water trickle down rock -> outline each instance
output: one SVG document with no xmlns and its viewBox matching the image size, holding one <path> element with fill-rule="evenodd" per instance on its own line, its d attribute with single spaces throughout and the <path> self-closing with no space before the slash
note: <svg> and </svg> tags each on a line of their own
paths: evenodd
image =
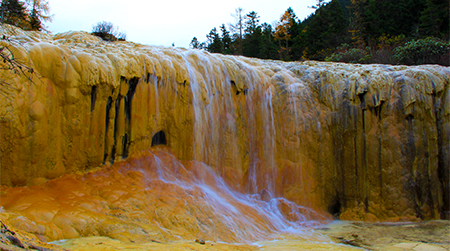
<svg viewBox="0 0 450 251">
<path fill-rule="evenodd" d="M 10 40 L 2 40 L 2 46 L 8 46 L 18 61 L 34 69 L 34 74 L 17 74 L 9 70 L 1 70 L 0 114 L 1 184 L 7 186 L 21 186 L 71 173 L 82 172 L 126 158 L 150 148 L 154 134 L 164 131 L 166 144 L 180 161 L 196 160 L 211 166 L 224 180 L 241 192 L 261 195 L 266 198 L 283 197 L 303 206 L 340 215 L 341 219 L 385 220 L 449 218 L 450 108 L 450 68 L 430 65 L 412 67 L 381 65 L 364 65 L 317 62 L 284 62 L 214 54 L 201 51 L 146 46 L 127 42 L 106 43 L 84 32 L 68 32 L 52 36 L 18 30 Z"/>
</svg>

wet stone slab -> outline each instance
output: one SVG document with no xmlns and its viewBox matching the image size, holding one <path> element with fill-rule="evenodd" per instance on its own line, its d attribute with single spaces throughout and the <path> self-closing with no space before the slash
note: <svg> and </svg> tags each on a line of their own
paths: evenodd
<svg viewBox="0 0 450 251">
<path fill-rule="evenodd" d="M 393 222 L 377 223 L 357 222 L 335 221 L 325 227 L 317 230 L 322 233 L 336 241 L 344 244 L 371 250 L 450 250 L 450 221 L 439 220 L 437 221 L 411 222 Z"/>
</svg>

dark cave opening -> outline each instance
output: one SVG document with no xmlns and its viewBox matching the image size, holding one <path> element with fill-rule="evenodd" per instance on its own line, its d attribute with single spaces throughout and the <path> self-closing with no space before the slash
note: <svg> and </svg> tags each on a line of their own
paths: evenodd
<svg viewBox="0 0 450 251">
<path fill-rule="evenodd" d="M 151 146 L 163 145 L 167 145 L 166 137 L 164 131 L 160 131 L 155 134 L 154 134 L 152 138 L 152 142 Z"/>
<path fill-rule="evenodd" d="M 341 212 L 341 204 L 339 200 L 340 199 L 334 198 L 331 204 L 330 203 L 328 207 L 328 211 L 333 217 L 334 218 L 338 220 Z"/>
</svg>

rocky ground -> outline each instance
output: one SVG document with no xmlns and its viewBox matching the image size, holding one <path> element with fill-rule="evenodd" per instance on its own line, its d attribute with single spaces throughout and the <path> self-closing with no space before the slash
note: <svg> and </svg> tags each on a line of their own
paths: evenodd
<svg viewBox="0 0 450 251">
<path fill-rule="evenodd" d="M 31 250 L 48 251 L 59 251 L 66 250 L 56 245 L 45 243 L 38 240 L 34 235 L 15 229 L 8 224 L 6 224 L 2 221 L 0 221 L 0 250 L 3 251 Z"/>
<path fill-rule="evenodd" d="M 403 222 L 375 223 L 355 222 L 346 222 L 336 221 L 317 231 L 322 233 L 337 242 L 369 250 L 426 250 L 431 251 L 446 250 L 450 250 L 450 221 Z"/>
<path fill-rule="evenodd" d="M 58 241 L 51 244 L 41 242 L 34 236 L 14 229 L 1 222 L 0 250 L 38 250 L 43 251 L 60 250 L 390 250 L 439 251 L 450 250 L 450 221 L 409 222 L 383 223 L 350 222 L 335 221 L 323 227 L 315 230 L 310 233 L 294 235 L 279 235 L 270 240 L 262 241 L 250 244 L 239 244 L 217 243 L 199 239 L 190 241 L 182 241 L 166 243 L 153 242 L 149 243 L 127 243 L 106 237 L 87 237 Z"/>
</svg>

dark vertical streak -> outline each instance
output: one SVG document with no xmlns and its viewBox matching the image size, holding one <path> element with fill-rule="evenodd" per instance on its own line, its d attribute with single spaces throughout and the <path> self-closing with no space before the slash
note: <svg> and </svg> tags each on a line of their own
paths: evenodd
<svg viewBox="0 0 450 251">
<path fill-rule="evenodd" d="M 105 126 L 104 149 L 104 155 L 103 164 L 105 164 L 108 154 L 107 136 L 108 132 L 109 125 L 110 119 L 110 112 L 112 104 L 112 96 L 108 97 L 106 108 Z"/>
<path fill-rule="evenodd" d="M 95 107 L 95 105 L 97 93 L 98 86 L 92 86 L 91 93 L 91 113 L 92 113 Z"/>
</svg>

